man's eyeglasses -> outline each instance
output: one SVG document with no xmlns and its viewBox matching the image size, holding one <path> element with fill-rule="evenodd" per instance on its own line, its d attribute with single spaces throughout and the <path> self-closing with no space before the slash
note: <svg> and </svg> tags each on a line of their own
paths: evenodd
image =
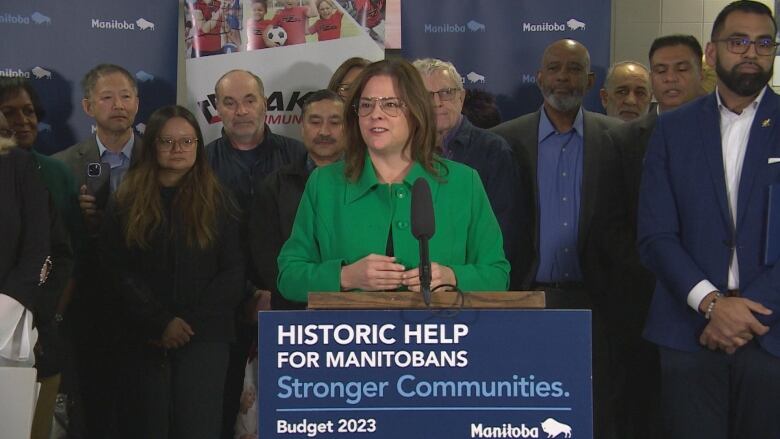
<svg viewBox="0 0 780 439">
<path fill-rule="evenodd" d="M 11 129 L 0 129 L 0 137 L 5 138 L 11 138 L 15 136 L 15 131 Z"/>
<path fill-rule="evenodd" d="M 438 95 L 440 101 L 450 101 L 454 99 L 460 89 L 452 87 L 454 88 L 449 88 L 443 89 L 433 92 L 429 92 L 431 96 L 431 99 L 434 99 L 434 96 Z"/>
<path fill-rule="evenodd" d="M 731 37 L 719 40 L 713 40 L 713 42 L 719 42 L 726 43 L 726 47 L 729 52 L 736 54 L 745 54 L 751 45 L 755 45 L 755 50 L 758 55 L 764 56 L 773 55 L 778 44 L 771 38 L 760 38 L 755 40 L 751 40 L 746 37 Z"/>
<path fill-rule="evenodd" d="M 355 110 L 360 117 L 365 117 L 370 115 L 373 111 L 377 103 L 378 103 L 381 110 L 388 116 L 393 117 L 397 117 L 400 113 L 405 104 L 395 97 L 374 97 L 370 98 L 361 98 L 359 102 L 355 105 Z"/>
<path fill-rule="evenodd" d="M 181 150 L 186 151 L 192 151 L 197 145 L 199 141 L 195 138 L 183 138 L 177 139 L 170 137 L 159 137 L 158 140 L 158 146 L 159 150 L 164 151 L 169 151 L 173 149 L 177 144 Z"/>
</svg>

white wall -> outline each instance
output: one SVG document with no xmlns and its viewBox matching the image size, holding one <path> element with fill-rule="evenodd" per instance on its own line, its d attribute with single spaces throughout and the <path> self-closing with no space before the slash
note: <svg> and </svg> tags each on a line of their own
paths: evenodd
<svg viewBox="0 0 780 439">
<path fill-rule="evenodd" d="M 659 36 L 675 33 L 690 34 L 695 36 L 704 47 L 709 38 L 713 22 L 720 10 L 733 0 L 613 0 L 612 47 L 612 61 L 635 60 L 647 65 L 648 61 L 647 55 L 652 41 Z M 775 3 L 771 0 L 759 0 L 773 9 Z"/>
</svg>

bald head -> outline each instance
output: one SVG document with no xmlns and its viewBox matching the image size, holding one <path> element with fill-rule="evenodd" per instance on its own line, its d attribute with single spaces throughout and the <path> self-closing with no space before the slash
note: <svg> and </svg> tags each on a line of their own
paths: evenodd
<svg viewBox="0 0 780 439">
<path fill-rule="evenodd" d="M 619 118 L 624 121 L 633 120 L 647 113 L 652 95 L 649 70 L 640 63 L 632 61 L 618 62 L 610 68 L 600 93 L 602 104 L 606 110 L 608 116 Z"/>
<path fill-rule="evenodd" d="M 542 58 L 542 68 L 550 56 L 559 56 L 564 53 L 568 53 L 571 57 L 576 58 L 585 66 L 586 71 L 590 72 L 590 57 L 589 52 L 586 47 L 577 41 L 572 39 L 562 39 L 552 43 L 545 48 Z"/>
<path fill-rule="evenodd" d="M 222 120 L 225 133 L 234 148 L 245 150 L 254 148 L 264 139 L 264 132 L 266 108 L 266 102 L 262 82 L 259 77 L 248 71 L 242 70 L 232 70 L 223 75 L 217 82 L 215 86 L 215 92 L 217 100 L 217 110 Z"/>
<path fill-rule="evenodd" d="M 545 99 L 545 105 L 555 110 L 567 113 L 576 112 L 581 104 L 584 93 L 592 86 L 594 77 L 590 70 L 590 57 L 587 49 L 579 42 L 569 39 L 563 39 L 550 44 L 544 51 L 540 68 L 537 74 L 537 83 Z"/>
</svg>

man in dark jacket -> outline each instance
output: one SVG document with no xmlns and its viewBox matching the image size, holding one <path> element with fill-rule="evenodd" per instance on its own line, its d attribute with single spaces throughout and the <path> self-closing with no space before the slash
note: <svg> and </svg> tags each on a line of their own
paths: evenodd
<svg viewBox="0 0 780 439">
<path fill-rule="evenodd" d="M 272 291 L 271 302 L 272 309 L 305 309 L 305 303 L 291 302 L 281 296 L 276 287 L 278 268 L 276 260 L 282 246 L 290 235 L 297 210 L 309 175 L 317 167 L 329 164 L 340 159 L 344 148 L 343 116 L 344 104 L 342 100 L 335 92 L 328 90 L 320 90 L 310 95 L 303 104 L 301 132 L 308 155 L 303 158 L 282 168 L 271 174 L 258 184 L 253 199 L 249 223 L 250 243 L 256 276 L 262 281 L 258 287 Z"/>
<path fill-rule="evenodd" d="M 519 173 L 511 147 L 501 136 L 474 126 L 462 113 L 465 94 L 462 78 L 452 63 L 437 59 L 427 58 L 414 61 L 413 64 L 421 74 L 423 81 L 431 96 L 436 117 L 437 141 L 445 157 L 454 161 L 463 163 L 475 169 L 479 174 L 503 234 L 506 257 L 512 262 L 519 228 L 517 208 L 519 203 L 518 198 L 520 191 Z"/>
<path fill-rule="evenodd" d="M 247 70 L 231 70 L 223 75 L 217 82 L 215 86 L 218 113 L 223 123 L 223 135 L 206 146 L 208 160 L 223 185 L 230 190 L 242 212 L 240 228 L 242 244 L 247 242 L 246 221 L 255 181 L 260 181 L 269 174 L 284 165 L 303 160 L 306 155 L 305 149 L 299 141 L 273 133 L 265 123 L 267 104 L 262 79 Z M 224 394 L 223 437 L 233 439 L 232 431 L 238 409 L 244 367 L 254 331 L 251 326 L 239 324 L 236 343 L 232 349 Z M 255 286 L 258 282 L 250 269 L 247 275 L 251 285 L 247 285 L 246 304 L 255 303 L 249 299 L 262 294 Z M 249 248 L 245 245 L 245 261 L 249 260 Z"/>
</svg>

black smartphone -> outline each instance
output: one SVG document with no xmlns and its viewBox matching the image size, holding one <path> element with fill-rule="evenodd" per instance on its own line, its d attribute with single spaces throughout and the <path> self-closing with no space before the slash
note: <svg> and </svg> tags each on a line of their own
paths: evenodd
<svg viewBox="0 0 780 439">
<path fill-rule="evenodd" d="M 95 162 L 87 163 L 86 172 L 86 181 L 87 193 L 95 197 L 98 209 L 104 209 L 110 193 L 110 165 L 107 163 Z"/>
</svg>

